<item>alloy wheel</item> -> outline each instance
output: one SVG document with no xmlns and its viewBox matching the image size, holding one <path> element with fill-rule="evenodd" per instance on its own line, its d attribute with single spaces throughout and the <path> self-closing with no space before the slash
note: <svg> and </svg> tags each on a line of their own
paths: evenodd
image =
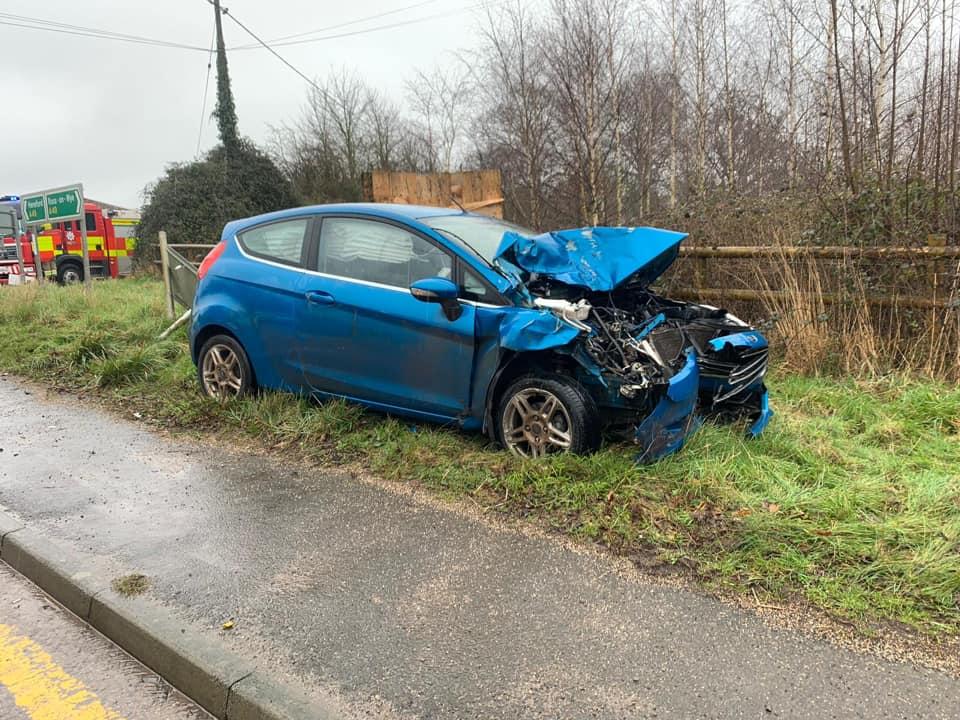
<svg viewBox="0 0 960 720">
<path fill-rule="evenodd" d="M 502 436 L 507 447 L 510 451 L 523 457 L 536 458 L 549 454 L 565 452 L 571 448 L 572 440 L 572 425 L 569 413 L 557 396 L 550 392 L 536 388 L 528 388 L 513 395 L 507 404 L 502 419 Z"/>
<path fill-rule="evenodd" d="M 216 344 L 209 348 L 203 358 L 202 375 L 204 389 L 208 396 L 221 400 L 237 397 L 243 389 L 243 372 L 240 360 L 235 351 L 225 344 Z"/>
</svg>

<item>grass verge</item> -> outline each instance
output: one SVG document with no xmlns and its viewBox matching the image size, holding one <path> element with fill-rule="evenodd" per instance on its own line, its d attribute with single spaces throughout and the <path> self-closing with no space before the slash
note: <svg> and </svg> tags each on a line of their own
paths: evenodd
<svg viewBox="0 0 960 720">
<path fill-rule="evenodd" d="M 28 286 L 0 291 L 0 368 L 69 390 L 95 392 L 113 406 L 170 429 L 239 434 L 264 447 L 292 449 L 309 460 L 324 462 L 358 461 L 386 479 L 423 485 L 448 498 L 470 497 L 485 508 L 524 518 L 575 537 L 597 542 L 624 556 L 688 568 L 707 586 L 756 593 L 759 597 L 804 600 L 869 630 L 875 623 L 900 622 L 929 635 L 960 635 L 960 389 L 952 385 L 903 377 L 834 379 L 774 374 L 769 383 L 777 416 L 760 440 L 746 441 L 738 428 L 705 426 L 684 451 L 653 466 L 634 466 L 630 446 L 611 446 L 590 457 L 561 456 L 544 463 L 523 462 L 493 448 L 481 437 L 372 414 L 341 402 L 315 403 L 289 395 L 269 394 L 222 406 L 200 397 L 183 331 L 162 342 L 156 339 L 164 325 L 160 284 L 147 280 L 98 283 L 88 297 L 82 289 Z"/>
</svg>

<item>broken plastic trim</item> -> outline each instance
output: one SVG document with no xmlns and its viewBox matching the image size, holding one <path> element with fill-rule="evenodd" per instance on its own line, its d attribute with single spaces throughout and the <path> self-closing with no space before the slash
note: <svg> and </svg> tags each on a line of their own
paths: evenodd
<svg viewBox="0 0 960 720">
<path fill-rule="evenodd" d="M 749 437 L 754 438 L 758 437 L 768 425 L 774 414 L 773 410 L 769 407 L 769 396 L 768 392 L 765 388 L 760 397 L 760 410 L 759 415 L 749 427 L 747 432 Z"/>
<path fill-rule="evenodd" d="M 699 371 L 695 351 L 687 351 L 686 363 L 683 368 L 670 379 L 666 392 L 654 409 L 637 427 L 635 437 L 641 451 L 636 460 L 641 463 L 648 463 L 656 461 L 681 449 L 690 435 L 700 426 L 701 422 L 695 412 L 697 404 L 699 383 Z"/>
</svg>

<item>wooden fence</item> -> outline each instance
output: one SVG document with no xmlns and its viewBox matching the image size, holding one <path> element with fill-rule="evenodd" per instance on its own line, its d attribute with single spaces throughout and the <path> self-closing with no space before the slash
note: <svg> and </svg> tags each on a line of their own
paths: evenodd
<svg viewBox="0 0 960 720">
<path fill-rule="evenodd" d="M 746 262 L 755 277 L 758 262 L 835 261 L 882 264 L 894 261 L 922 262 L 927 267 L 925 292 L 916 292 L 917 288 L 895 287 L 883 294 L 873 293 L 862 297 L 869 305 L 880 308 L 899 308 L 925 310 L 960 309 L 960 246 L 877 247 L 863 248 L 838 246 L 681 246 L 679 268 L 667 280 L 669 295 L 679 299 L 703 301 L 713 303 L 731 302 L 752 303 L 795 300 L 794 293 L 783 290 L 759 289 L 748 272 L 740 280 L 741 288 L 727 281 L 724 287 L 709 286 L 707 280 L 719 276 L 710 263 L 733 261 Z M 161 253 L 166 291 L 168 317 L 174 318 L 174 295 L 169 254 L 165 248 L 197 252 L 201 256 L 214 246 L 210 244 L 166 243 L 165 233 L 161 233 Z M 848 292 L 819 292 L 814 299 L 827 306 L 849 302 L 851 297 Z M 947 271 L 938 266 L 953 261 L 957 264 Z M 174 252 L 179 261 L 183 258 Z"/>
<path fill-rule="evenodd" d="M 958 279 L 960 275 L 960 246 L 886 247 L 861 248 L 842 246 L 683 246 L 680 251 L 681 258 L 674 273 L 668 278 L 669 294 L 680 299 L 752 303 L 793 299 L 796 294 L 782 290 L 757 288 L 757 276 L 767 269 L 774 273 L 776 264 L 806 262 L 816 266 L 839 261 L 844 264 L 834 268 L 832 275 L 835 285 L 842 285 L 843 275 L 856 267 L 862 272 L 872 268 L 876 273 L 888 276 L 888 288 L 881 293 L 875 289 L 861 297 L 871 306 L 883 308 L 943 309 L 958 307 Z M 816 294 L 816 299 L 827 306 L 849 302 L 852 296 L 837 286 Z M 896 262 L 925 268 L 914 272 L 911 282 L 904 282 L 892 269 Z M 740 273 L 719 273 L 717 269 L 737 263 Z M 716 278 L 723 276 L 723 287 L 717 287 Z"/>
</svg>

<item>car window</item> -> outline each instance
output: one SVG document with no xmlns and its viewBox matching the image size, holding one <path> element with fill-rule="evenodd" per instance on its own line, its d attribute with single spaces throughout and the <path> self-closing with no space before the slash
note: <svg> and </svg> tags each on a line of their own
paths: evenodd
<svg viewBox="0 0 960 720">
<path fill-rule="evenodd" d="M 460 215 L 445 215 L 421 218 L 421 222 L 467 246 L 489 263 L 493 262 L 505 232 L 512 232 L 528 237 L 536 236 L 537 232 L 501 220 L 477 215 L 462 214 Z"/>
<path fill-rule="evenodd" d="M 138 227 L 137 225 L 114 224 L 115 237 L 122 239 L 135 238 Z"/>
<path fill-rule="evenodd" d="M 97 227 L 96 218 L 94 213 L 85 213 L 85 220 L 86 231 L 89 233 L 97 231 Z"/>
<path fill-rule="evenodd" d="M 376 221 L 352 218 L 325 218 L 322 223 L 317 269 L 321 272 L 363 281 L 405 288 L 415 281 L 430 277 L 451 278 L 453 264 L 451 255 L 419 236 L 394 225 Z"/>
<path fill-rule="evenodd" d="M 288 264 L 299 265 L 309 222 L 307 218 L 273 223 L 253 228 L 239 234 L 238 238 L 244 250 L 256 256 Z"/>
<path fill-rule="evenodd" d="M 463 279 L 460 291 L 460 296 L 465 299 L 481 302 L 492 303 L 496 303 L 497 297 L 475 272 L 468 268 L 462 265 Z"/>
</svg>

